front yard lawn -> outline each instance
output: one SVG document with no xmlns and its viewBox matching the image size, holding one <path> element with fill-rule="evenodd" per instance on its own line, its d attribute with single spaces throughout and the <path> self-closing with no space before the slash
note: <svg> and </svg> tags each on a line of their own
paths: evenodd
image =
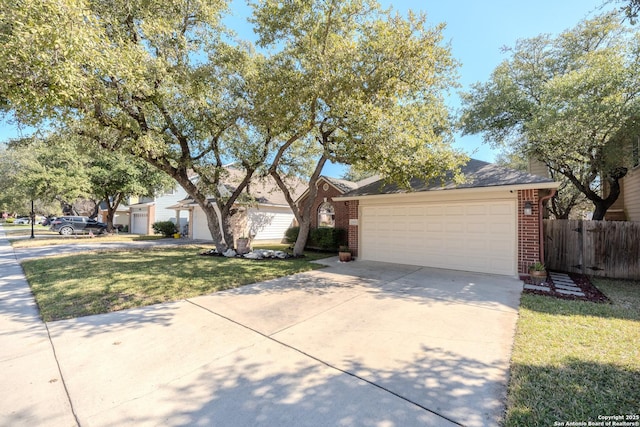
<svg viewBox="0 0 640 427">
<path fill-rule="evenodd" d="M 505 426 L 552 426 L 603 421 L 598 416 L 632 415 L 627 421 L 638 422 L 634 417 L 640 413 L 640 282 L 608 280 L 594 278 L 592 283 L 610 298 L 612 304 L 599 304 L 591 302 L 562 300 L 544 296 L 523 294 L 512 360 Z"/>
<path fill-rule="evenodd" d="M 109 312 L 188 298 L 322 267 L 309 261 L 329 256 L 328 254 L 309 253 L 305 258 L 255 261 L 243 259 L 206 256 L 198 256 L 207 248 L 192 245 L 148 250 L 136 250 L 97 252 L 24 261 L 22 265 L 41 312 L 44 322 Z"/>
<path fill-rule="evenodd" d="M 7 236 L 12 246 L 17 249 L 47 246 L 104 242 L 125 242 L 163 239 L 162 235 L 154 235 L 118 234 L 107 234 L 91 237 L 87 234 L 80 234 L 68 236 L 63 236 L 51 231 L 45 230 L 41 230 L 36 234 L 36 238 L 32 239 L 28 238 L 31 230 L 12 230 L 12 232 L 7 232 Z"/>
</svg>

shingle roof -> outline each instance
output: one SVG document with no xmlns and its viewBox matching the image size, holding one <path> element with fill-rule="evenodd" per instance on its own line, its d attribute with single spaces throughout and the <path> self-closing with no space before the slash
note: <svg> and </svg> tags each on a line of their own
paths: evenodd
<svg viewBox="0 0 640 427">
<path fill-rule="evenodd" d="M 474 159 L 472 159 L 460 169 L 467 181 L 461 184 L 455 184 L 449 175 L 443 182 L 439 180 L 427 182 L 421 179 L 415 178 L 410 181 L 411 191 L 416 192 L 470 188 L 475 188 L 516 185 L 540 184 L 544 188 L 553 187 L 554 180 L 548 178 L 499 166 L 494 164 Z M 387 184 L 380 179 L 367 185 L 361 186 L 345 194 L 344 197 L 404 193 L 408 193 L 408 190 L 395 184 Z"/>
<path fill-rule="evenodd" d="M 268 205 L 289 206 L 287 200 L 275 181 L 271 176 L 262 177 L 254 176 L 243 192 L 239 199 L 240 201 L 244 195 L 250 195 L 252 199 L 261 204 Z M 233 192 L 244 176 L 244 172 L 227 166 L 227 171 L 228 175 L 222 180 L 224 189 L 230 193 Z M 305 191 L 307 184 L 303 181 L 297 178 L 283 178 L 288 187 L 294 200 Z M 192 198 L 188 195 L 182 202 L 192 202 Z M 215 200 L 212 196 L 208 200 Z"/>
</svg>

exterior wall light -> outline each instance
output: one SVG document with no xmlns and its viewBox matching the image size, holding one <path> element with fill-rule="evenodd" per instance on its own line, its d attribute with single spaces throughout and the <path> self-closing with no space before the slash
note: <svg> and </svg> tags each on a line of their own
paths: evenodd
<svg viewBox="0 0 640 427">
<path fill-rule="evenodd" d="M 524 215 L 532 215 L 532 202 L 530 201 L 525 201 L 524 206 Z"/>
</svg>

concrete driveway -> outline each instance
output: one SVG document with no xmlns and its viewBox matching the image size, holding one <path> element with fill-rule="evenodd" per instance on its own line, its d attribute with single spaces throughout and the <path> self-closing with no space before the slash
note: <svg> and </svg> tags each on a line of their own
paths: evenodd
<svg viewBox="0 0 640 427">
<path fill-rule="evenodd" d="M 189 300 L 46 324 L 52 347 L 48 369 L 56 362 L 59 367 L 58 375 L 48 374 L 49 385 L 65 392 L 69 401 L 61 406 L 67 414 L 54 419 L 38 418 L 38 414 L 3 414 L 10 425 L 67 425 L 71 422 L 83 426 L 142 425 L 185 426 L 199 425 L 230 426 L 401 426 L 496 425 L 503 412 L 510 356 L 522 283 L 507 277 L 359 261 L 343 265 L 329 258 L 327 268 Z"/>
</svg>

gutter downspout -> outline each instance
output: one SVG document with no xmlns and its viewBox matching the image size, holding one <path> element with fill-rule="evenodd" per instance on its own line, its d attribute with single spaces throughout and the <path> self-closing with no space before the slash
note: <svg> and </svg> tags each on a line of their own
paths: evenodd
<svg viewBox="0 0 640 427">
<path fill-rule="evenodd" d="M 545 256 L 544 247 L 544 240 L 543 217 L 543 203 L 547 200 L 551 198 L 556 195 L 557 191 L 556 189 L 552 189 L 550 194 L 539 199 L 538 204 L 538 214 L 539 218 L 538 218 L 540 226 L 539 241 L 539 248 L 540 262 L 543 263 L 545 262 L 544 254 Z"/>
</svg>

